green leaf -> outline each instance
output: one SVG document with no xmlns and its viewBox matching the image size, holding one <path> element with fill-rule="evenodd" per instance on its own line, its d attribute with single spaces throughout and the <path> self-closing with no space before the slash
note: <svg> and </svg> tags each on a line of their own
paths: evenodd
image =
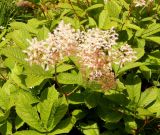
<svg viewBox="0 0 160 135">
<path fill-rule="evenodd" d="M 141 89 L 141 79 L 137 76 L 133 74 L 129 74 L 127 77 L 126 81 L 126 85 L 128 96 L 129 94 L 129 99 L 130 99 L 135 102 L 138 103 L 140 97 Z"/>
<path fill-rule="evenodd" d="M 10 112 L 10 110 L 8 110 L 4 112 L 4 109 L 3 112 L 1 109 L 0 111 L 0 123 L 1 123 L 7 120 L 9 116 Z"/>
<path fill-rule="evenodd" d="M 97 123 L 92 123 L 88 124 L 82 123 L 80 124 L 80 128 L 83 134 L 86 135 L 100 135 L 99 129 Z"/>
<path fill-rule="evenodd" d="M 98 113 L 100 118 L 106 122 L 108 123 L 109 122 L 117 123 L 122 117 L 122 113 L 118 112 L 119 111 L 114 111 L 109 109 L 107 110 L 102 110 L 104 109 L 98 111 L 100 112 Z"/>
<path fill-rule="evenodd" d="M 109 100 L 104 96 L 102 96 L 99 100 L 99 104 L 97 108 L 97 112 L 99 117 L 104 121 L 107 123 L 115 123 L 119 122 L 119 121 L 122 117 L 123 114 L 121 112 L 117 107 L 118 107 L 117 105 Z"/>
<path fill-rule="evenodd" d="M 95 9 L 100 8 L 104 6 L 103 4 L 96 4 L 89 6 L 86 10 L 86 11 L 90 11 Z"/>
<path fill-rule="evenodd" d="M 38 30 L 38 32 L 37 36 L 38 40 L 43 40 L 47 38 L 49 33 L 49 31 L 44 25 L 42 28 Z"/>
<path fill-rule="evenodd" d="M 96 92 L 92 92 L 88 93 L 86 91 L 85 96 L 85 102 L 86 106 L 90 109 L 96 107 L 98 104 L 99 100 L 101 97 L 101 93 Z"/>
<path fill-rule="evenodd" d="M 54 87 L 50 87 L 52 88 L 49 88 L 42 93 L 42 101 L 39 105 L 41 119 L 47 130 L 48 131 L 50 131 L 54 129 L 54 128 L 60 121 L 64 116 L 67 111 L 68 107 L 66 100 L 64 96 L 60 98 L 58 98 L 59 94 Z M 44 97 L 46 96 L 47 96 L 45 100 Z"/>
<path fill-rule="evenodd" d="M 8 92 L 7 94 L 7 90 L 6 92 L 4 88 L 0 88 L 0 108 L 3 110 L 8 110 L 9 108 L 10 102 L 10 98 Z"/>
<path fill-rule="evenodd" d="M 23 63 L 21 64 L 26 64 L 26 61 L 23 59 L 25 59 L 25 55 L 20 48 L 16 47 L 9 47 L 2 49 L 0 52 L 2 54 L 9 58 L 13 58 L 11 59 L 14 60 L 16 62 Z"/>
<path fill-rule="evenodd" d="M 69 104 L 80 104 L 84 103 L 84 95 L 80 93 L 75 93 L 71 94 L 68 98 L 69 102 Z"/>
<path fill-rule="evenodd" d="M 151 75 L 152 75 L 151 69 L 146 66 L 140 66 L 140 70 L 144 76 L 147 80 L 151 79 Z"/>
<path fill-rule="evenodd" d="M 154 23 L 152 24 L 151 24 L 149 28 L 143 31 L 142 36 L 142 38 L 144 38 L 154 34 L 160 32 L 160 24 L 156 24 Z"/>
<path fill-rule="evenodd" d="M 124 73 L 124 72 L 137 67 L 141 66 L 146 65 L 146 63 L 136 62 L 132 62 L 134 63 L 129 63 L 127 64 L 118 71 L 117 76 L 118 76 Z"/>
<path fill-rule="evenodd" d="M 97 25 L 96 21 L 91 17 L 88 18 L 89 22 L 89 26 L 92 27 L 96 27 Z"/>
<path fill-rule="evenodd" d="M 134 24 L 127 23 L 126 25 L 125 23 L 125 27 L 139 31 L 137 30 L 141 30 L 142 29 L 138 26 Z"/>
<path fill-rule="evenodd" d="M 11 121 L 7 121 L 1 126 L 0 127 L 0 133 L 4 135 L 11 135 L 12 133 L 12 125 Z"/>
<path fill-rule="evenodd" d="M 16 30 L 11 33 L 9 33 L 8 38 L 10 38 L 14 41 L 16 45 L 23 49 L 27 49 L 25 48 L 29 46 L 29 41 L 28 43 L 27 39 L 31 39 L 31 35 L 25 30 L 21 29 L 23 30 Z"/>
<path fill-rule="evenodd" d="M 136 108 L 137 116 L 140 118 L 145 120 L 146 116 L 153 116 L 153 113 L 148 109 L 140 108 Z"/>
<path fill-rule="evenodd" d="M 99 28 L 103 29 L 107 29 L 107 25 L 111 22 L 110 21 L 108 10 L 102 10 L 102 12 L 100 13 L 98 22 Z"/>
<path fill-rule="evenodd" d="M 157 64 L 160 64 L 160 51 L 158 50 L 154 50 L 156 51 L 152 51 L 148 56 L 150 60 L 155 60 Z"/>
<path fill-rule="evenodd" d="M 25 82 L 28 88 L 34 87 L 42 83 L 42 81 L 43 81 L 48 78 L 52 78 L 52 73 L 48 71 L 46 71 L 41 67 L 37 65 L 33 65 L 31 66 L 26 66 L 25 69 L 24 73 L 27 77 L 26 76 Z"/>
<path fill-rule="evenodd" d="M 80 73 L 76 74 L 66 73 L 60 73 L 57 77 L 58 82 L 62 84 L 77 84 L 81 85 L 83 81 L 82 79 L 82 75 Z"/>
<path fill-rule="evenodd" d="M 21 97 L 20 96 L 24 97 L 22 96 L 24 96 L 26 101 L 29 103 L 27 104 L 34 104 L 39 103 L 39 99 L 38 99 L 34 96 L 33 96 L 31 92 L 24 90 L 19 90 L 14 93 L 16 93 L 16 97 L 15 98 Z M 16 101 L 15 100 L 15 102 L 16 102 Z M 18 96 L 18 97 L 17 97 L 17 96 Z"/>
<path fill-rule="evenodd" d="M 135 132 L 137 129 L 137 124 L 134 118 L 133 118 L 129 116 L 124 118 L 125 124 L 125 131 L 130 134 L 135 134 Z"/>
<path fill-rule="evenodd" d="M 140 39 L 142 38 L 135 37 L 134 40 L 134 45 L 135 43 L 137 47 L 140 48 L 144 48 L 145 46 L 145 41 L 146 43 L 145 39 Z"/>
<path fill-rule="evenodd" d="M 11 69 L 12 71 L 10 75 L 10 77 L 14 82 L 15 83 L 20 87 L 23 89 L 28 90 L 24 83 L 23 84 L 24 79 L 21 77 L 20 76 L 22 73 L 23 67 L 16 64 L 15 64 L 13 69 Z"/>
<path fill-rule="evenodd" d="M 77 119 L 75 120 L 80 120 L 84 118 L 86 115 L 88 113 L 79 109 L 77 109 L 72 112 L 72 116 L 73 116 Z"/>
<path fill-rule="evenodd" d="M 137 56 L 136 61 L 140 59 L 140 58 L 144 56 L 145 52 L 144 48 L 134 48 L 134 50 L 136 53 L 136 58 Z"/>
<path fill-rule="evenodd" d="M 38 33 L 36 29 L 32 27 L 30 27 L 32 26 L 21 22 L 12 22 L 10 25 L 13 29 L 18 30 L 22 30 L 28 32 L 34 33 L 37 34 Z"/>
<path fill-rule="evenodd" d="M 151 36 L 153 37 L 149 36 L 151 37 L 145 37 L 144 39 L 155 42 L 155 43 L 160 44 L 160 37 L 156 36 Z"/>
<path fill-rule="evenodd" d="M 49 135 L 53 135 L 60 134 L 69 133 L 70 131 L 73 127 L 76 122 L 76 118 L 74 117 L 68 117 L 70 118 L 66 118 L 66 119 L 61 121 L 55 128 L 50 134 L 49 132 Z"/>
<path fill-rule="evenodd" d="M 21 127 L 23 126 L 24 122 L 21 118 L 17 115 L 15 119 L 15 129 L 17 130 Z"/>
<path fill-rule="evenodd" d="M 74 66 L 72 65 L 66 64 L 65 63 L 58 65 L 56 68 L 56 73 L 59 73 L 67 71 L 74 68 Z M 51 69 L 52 74 L 55 74 L 55 69 L 53 69 L 55 68 Z"/>
<path fill-rule="evenodd" d="M 111 101 L 112 101 L 117 104 L 126 106 L 127 105 L 129 101 L 126 96 L 127 95 L 115 93 L 113 93 L 111 94 L 106 95 L 106 98 L 110 100 Z"/>
<path fill-rule="evenodd" d="M 107 3 L 104 8 L 105 9 L 109 10 L 108 11 L 109 16 L 112 17 L 118 18 L 121 11 L 121 7 L 116 3 L 118 2 L 112 1 L 107 1 Z"/>
<path fill-rule="evenodd" d="M 3 48 L 9 41 L 9 39 L 5 39 L 4 41 L 0 42 L 0 48 Z"/>
<path fill-rule="evenodd" d="M 70 9 L 72 11 L 77 12 L 75 13 L 81 17 L 83 17 L 85 15 L 85 11 L 82 10 L 84 9 L 82 9 L 78 6 L 76 6 L 72 4 L 72 5 L 68 3 L 58 3 L 57 7 L 59 8 L 66 9 Z"/>
<path fill-rule="evenodd" d="M 59 3 L 57 6 L 57 7 L 67 9 L 73 9 L 73 7 L 75 11 L 82 11 L 83 13 L 83 10 L 77 6 L 69 4 L 70 3 Z"/>
<path fill-rule="evenodd" d="M 152 87 L 145 90 L 145 91 L 141 93 L 141 97 L 138 104 L 140 106 L 145 107 L 157 99 L 158 93 L 158 89 L 156 87 Z"/>
<path fill-rule="evenodd" d="M 42 25 L 43 25 L 48 21 L 46 20 L 39 20 L 35 18 L 31 18 L 33 19 L 28 20 L 27 24 L 28 26 L 33 28 L 37 28 Z"/>
<path fill-rule="evenodd" d="M 45 132 L 44 127 L 43 128 L 42 123 L 37 112 L 36 108 L 34 107 L 30 104 L 30 100 L 28 100 L 28 99 L 25 95 L 19 94 L 19 95 L 16 102 L 16 111 L 19 117 L 25 122 L 33 128 L 41 132 Z"/>
<path fill-rule="evenodd" d="M 160 108 L 159 110 L 160 106 L 160 101 L 156 101 L 153 105 L 148 108 L 147 108 L 150 112 L 155 113 L 156 113 L 156 116 L 159 117 L 160 117 Z"/>
<path fill-rule="evenodd" d="M 26 130 L 24 131 L 19 131 L 13 134 L 14 135 L 45 135 L 43 134 L 33 130 Z"/>
</svg>

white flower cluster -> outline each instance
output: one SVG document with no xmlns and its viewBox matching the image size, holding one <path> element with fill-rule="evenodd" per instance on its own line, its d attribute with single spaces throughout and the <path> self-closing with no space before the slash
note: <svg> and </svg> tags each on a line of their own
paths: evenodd
<svg viewBox="0 0 160 135">
<path fill-rule="evenodd" d="M 117 49 L 113 49 L 112 47 L 112 49 L 108 51 L 108 55 L 109 55 L 113 62 L 121 67 L 126 63 L 129 62 L 131 62 L 137 58 L 135 55 L 136 53 L 131 47 L 130 45 L 126 44 Z"/>
<path fill-rule="evenodd" d="M 111 65 L 107 59 L 105 52 L 105 50 L 107 50 L 111 49 L 113 45 L 116 45 L 116 40 L 118 39 L 118 35 L 113 28 L 109 30 L 105 31 L 101 30 L 97 28 L 92 28 L 94 29 L 90 29 L 86 32 L 83 32 L 83 36 L 81 44 L 79 44 L 78 51 L 79 52 L 77 55 L 80 59 L 80 64 L 83 65 L 82 68 L 89 68 L 90 70 L 90 80 L 95 80 L 103 76 L 107 73 L 111 71 Z"/>
<path fill-rule="evenodd" d="M 133 0 L 133 2 L 135 5 L 135 7 L 141 7 L 146 5 L 146 0 Z M 149 0 L 149 2 L 153 2 L 153 0 Z"/>
<path fill-rule="evenodd" d="M 117 64 L 121 63 L 122 65 L 126 62 L 128 62 L 132 61 L 135 57 L 134 53 L 132 49 L 129 45 L 122 46 L 119 50 L 117 54 L 113 51 L 112 47 L 117 44 L 116 41 L 118 39 L 118 35 L 113 28 L 109 30 L 104 31 L 97 28 L 89 29 L 87 32 L 73 29 L 70 24 L 66 24 L 62 21 L 61 21 L 58 26 L 53 32 L 54 33 L 49 33 L 49 37 L 45 40 L 39 41 L 35 38 L 30 41 L 29 42 L 30 46 L 23 52 L 27 54 L 27 56 L 28 56 L 26 60 L 27 61 L 31 64 L 38 64 L 42 66 L 45 70 L 47 70 L 52 66 L 56 66 L 54 65 L 65 58 L 65 57 L 74 56 L 78 57 L 82 72 L 84 71 L 85 72 L 87 68 L 89 71 L 89 79 L 92 80 L 104 80 L 110 82 L 108 81 L 114 80 L 114 75 L 112 71 L 111 64 L 111 63 L 115 61 L 118 56 L 119 56 L 119 61 L 121 62 L 117 63 Z M 108 51 L 108 55 L 106 55 L 107 53 Z"/>
<path fill-rule="evenodd" d="M 27 61 L 32 65 L 33 63 L 41 65 L 45 70 L 48 70 L 50 66 L 55 66 L 56 63 L 61 60 L 66 56 L 71 56 L 76 50 L 76 46 L 78 46 L 77 35 L 77 34 L 74 29 L 71 28 L 70 24 L 64 24 L 63 20 L 59 25 L 53 32 L 53 34 L 51 33 L 49 33 L 48 38 L 45 40 L 39 41 L 35 38 L 30 41 L 28 41 L 30 45 L 24 52 L 25 53 L 29 56 L 28 57 L 26 60 Z"/>
</svg>

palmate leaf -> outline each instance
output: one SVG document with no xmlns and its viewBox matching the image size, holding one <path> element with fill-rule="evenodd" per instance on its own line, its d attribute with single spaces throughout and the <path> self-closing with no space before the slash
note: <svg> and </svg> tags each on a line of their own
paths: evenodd
<svg viewBox="0 0 160 135">
<path fill-rule="evenodd" d="M 43 91 L 42 96 L 41 94 L 41 98 L 42 102 L 39 105 L 40 114 L 42 122 L 44 123 L 45 127 L 48 130 L 46 131 L 50 131 L 54 129 L 54 128 L 60 121 L 64 116 L 68 108 L 68 106 L 66 100 L 64 96 L 59 98 L 58 99 L 59 95 L 59 94 L 54 87 L 51 87 Z"/>
<path fill-rule="evenodd" d="M 72 128 L 74 125 L 76 121 L 75 117 L 68 117 L 70 118 L 66 118 L 66 119 L 61 121 L 55 128 L 54 130 L 47 134 L 50 135 L 54 135 L 58 134 L 69 133 Z M 24 131 L 19 131 L 13 134 L 14 135 L 45 135 L 45 133 L 40 133 L 34 130 L 28 130 Z"/>
<path fill-rule="evenodd" d="M 45 130 L 43 126 L 42 127 L 42 123 L 37 112 L 36 108 L 31 105 L 30 103 L 30 99 L 29 99 L 25 96 L 27 95 L 19 94 L 17 98 L 16 105 L 16 111 L 19 117 L 30 126 L 35 129 L 41 132 L 45 132 Z"/>
</svg>

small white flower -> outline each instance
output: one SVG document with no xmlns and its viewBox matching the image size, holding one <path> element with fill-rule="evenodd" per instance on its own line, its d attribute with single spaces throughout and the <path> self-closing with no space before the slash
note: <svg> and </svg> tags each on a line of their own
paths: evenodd
<svg viewBox="0 0 160 135">
<path fill-rule="evenodd" d="M 130 45 L 126 44 L 122 46 L 117 50 L 115 49 L 111 49 L 109 52 L 109 56 L 111 60 L 112 58 L 112 60 L 115 64 L 120 65 L 121 68 L 125 63 L 130 62 L 131 62 L 137 58 L 135 54 L 137 53 L 132 49 Z"/>
<path fill-rule="evenodd" d="M 0 25 L 0 29 L 2 30 L 6 27 L 1 26 Z"/>
<path fill-rule="evenodd" d="M 146 5 L 146 1 L 144 0 L 134 0 L 133 2 L 135 5 L 135 7 L 141 7 Z"/>
</svg>

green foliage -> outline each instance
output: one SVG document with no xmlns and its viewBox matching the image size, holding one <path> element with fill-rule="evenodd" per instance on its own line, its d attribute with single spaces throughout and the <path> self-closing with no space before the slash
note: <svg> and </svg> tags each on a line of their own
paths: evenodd
<svg viewBox="0 0 160 135">
<path fill-rule="evenodd" d="M 17 11 L 16 10 L 15 0 L 1 0 L 0 3 L 0 26 L 7 26 L 8 24 L 11 20 L 12 19 L 13 19 Z"/>
<path fill-rule="evenodd" d="M 70 134 L 99 135 L 123 135 L 131 134 L 136 135 L 151 134 L 160 135 L 159 123 L 160 117 L 160 36 L 160 4 L 158 0 L 155 0 L 151 3 L 147 3 L 142 7 L 135 7 L 133 3 L 129 0 L 108 0 L 108 3 L 101 0 L 54 0 L 50 1 L 42 0 L 29 0 L 35 7 L 31 10 L 29 9 L 26 15 L 32 14 L 34 17 L 26 22 L 27 19 L 23 18 L 22 22 L 16 21 L 9 24 L 9 28 L 4 29 L 0 29 L 0 134 L 5 135 L 13 134 L 14 135 L 43 135 Z M 112 62 L 112 66 L 115 77 L 116 86 L 109 90 L 103 89 L 95 82 L 90 82 L 80 69 L 79 64 L 74 57 L 66 58 L 45 71 L 41 66 L 34 64 L 29 64 L 26 60 L 26 55 L 23 51 L 30 45 L 28 41 L 36 37 L 38 41 L 45 40 L 50 32 L 59 24 L 60 20 L 64 20 L 64 22 L 69 23 L 76 29 L 85 30 L 96 27 L 105 30 L 107 30 L 113 27 L 119 35 L 117 42 L 120 45 L 126 43 L 130 44 L 136 52 L 136 58 L 134 61 L 124 64 L 123 67 Z M 3 1 L 0 4 L 0 25 L 6 26 L 9 22 L 8 19 L 13 16 L 12 10 L 16 9 L 10 7 L 11 3 Z"/>
</svg>

